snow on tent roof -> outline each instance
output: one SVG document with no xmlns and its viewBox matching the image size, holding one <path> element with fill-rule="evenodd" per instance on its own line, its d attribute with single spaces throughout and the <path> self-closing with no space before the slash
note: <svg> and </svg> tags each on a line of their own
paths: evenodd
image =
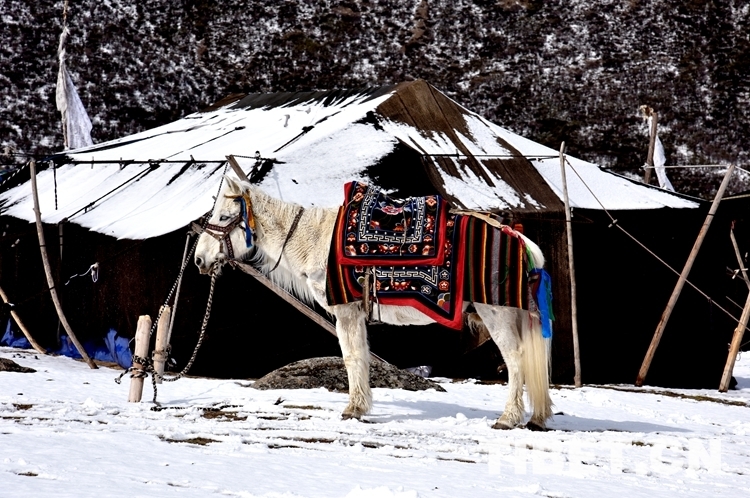
<svg viewBox="0 0 750 498">
<path fill-rule="evenodd" d="M 423 156 L 423 164 L 407 164 L 403 167 L 424 168 L 435 189 L 458 206 L 473 209 L 525 212 L 562 210 L 558 152 L 520 137 L 468 111 L 423 81 L 361 90 L 260 94 L 228 98 L 205 110 L 148 131 L 52 157 L 59 167 L 39 172 L 40 211 L 44 222 L 57 223 L 66 218 L 84 227 L 119 238 L 144 239 L 180 229 L 210 209 L 225 170 L 224 157 L 234 154 L 246 172 L 255 164 L 255 154 L 274 159 L 258 184 L 273 196 L 305 205 L 334 206 L 343 201 L 343 184 L 355 180 L 373 183 L 366 170 L 403 144 Z M 607 209 L 695 208 L 697 202 L 611 174 L 592 164 L 570 157 L 570 161 Z M 30 221 L 34 219 L 29 182 L 0 194 L 1 213 Z M 568 168 L 567 178 L 572 207 L 602 209 L 575 174 Z"/>
</svg>

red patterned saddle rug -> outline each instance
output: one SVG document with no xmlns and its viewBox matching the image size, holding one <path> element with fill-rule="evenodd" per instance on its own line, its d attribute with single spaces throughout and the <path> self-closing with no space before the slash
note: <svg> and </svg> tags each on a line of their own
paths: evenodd
<svg viewBox="0 0 750 498">
<path fill-rule="evenodd" d="M 529 268 L 525 244 L 518 234 L 509 227 L 497 228 L 475 217 L 444 213 L 439 224 L 435 228 L 433 237 L 439 237 L 443 259 L 439 264 L 413 264 L 406 258 L 402 261 L 396 254 L 400 251 L 378 253 L 371 259 L 357 260 L 353 265 L 347 257 L 341 258 L 347 248 L 340 242 L 356 229 L 342 220 L 350 220 L 350 213 L 360 213 L 360 207 L 349 211 L 345 205 L 340 212 L 329 254 L 326 291 L 329 305 L 344 304 L 361 300 L 367 268 L 374 267 L 369 273 L 374 273 L 374 298 L 381 304 L 415 307 L 440 324 L 459 330 L 463 327 L 462 302 L 469 301 L 528 309 L 528 286 Z M 348 184 L 347 199 L 354 200 L 372 189 L 362 184 Z M 434 195 L 436 202 L 435 206 L 446 206 L 443 200 Z"/>
<path fill-rule="evenodd" d="M 414 197 L 403 200 L 392 199 L 379 189 L 359 182 L 351 182 L 345 186 L 345 202 L 339 212 L 334 239 L 338 264 L 347 265 L 390 265 L 396 263 L 406 265 L 441 265 L 445 258 L 445 226 L 448 209 L 445 201 L 438 196 Z"/>
</svg>

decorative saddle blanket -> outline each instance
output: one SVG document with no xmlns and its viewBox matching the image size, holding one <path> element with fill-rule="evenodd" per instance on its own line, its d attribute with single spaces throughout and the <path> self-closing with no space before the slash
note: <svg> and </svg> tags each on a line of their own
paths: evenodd
<svg viewBox="0 0 750 498">
<path fill-rule="evenodd" d="M 439 196 L 413 197 L 403 200 L 392 199 L 378 189 L 356 181 L 345 185 L 345 202 L 338 215 L 335 243 L 337 262 L 344 265 L 390 265 L 395 263 L 405 265 L 442 265 L 445 258 L 445 226 L 448 206 Z"/>
<path fill-rule="evenodd" d="M 463 301 L 500 305 L 525 309 L 529 309 L 529 267 L 526 247 L 521 237 L 509 227 L 497 228 L 478 218 L 447 213 L 447 208 L 442 222 L 433 229 L 436 235 L 442 235 L 442 251 L 444 258 L 440 264 L 412 264 L 410 259 L 400 260 L 396 253 L 382 254 L 352 264 L 340 254 L 347 249 L 341 242 L 351 231 L 351 225 L 341 222 L 342 218 L 350 220 L 340 211 L 330 250 L 327 271 L 327 298 L 330 305 L 345 304 L 362 299 L 365 278 L 370 278 L 374 290 L 372 298 L 381 304 L 414 307 L 442 325 L 458 330 L 463 326 L 462 307 Z M 362 184 L 348 184 L 347 199 L 353 190 L 352 200 L 358 198 L 357 191 L 364 197 L 372 188 Z M 434 195 L 435 202 L 437 206 L 445 206 L 445 201 Z M 376 305 L 372 316 L 377 319 Z M 346 213 L 361 211 L 357 209 Z"/>
</svg>

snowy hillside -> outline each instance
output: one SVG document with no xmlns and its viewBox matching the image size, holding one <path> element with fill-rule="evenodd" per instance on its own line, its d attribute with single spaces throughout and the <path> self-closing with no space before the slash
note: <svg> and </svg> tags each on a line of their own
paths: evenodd
<svg viewBox="0 0 750 498">
<path fill-rule="evenodd" d="M 557 149 L 564 139 L 573 155 L 620 170 L 634 170 L 645 162 L 645 126 L 637 115 L 638 105 L 649 104 L 659 112 L 668 161 L 699 164 L 727 161 L 746 163 L 750 157 L 750 30 L 750 6 L 743 0 L 708 2 L 674 0 L 622 1 L 455 0 L 450 2 L 377 0 L 326 0 L 322 2 L 245 0 L 197 0 L 136 2 L 132 0 L 70 1 L 68 66 L 94 123 L 94 141 L 101 142 L 163 124 L 195 111 L 232 92 L 279 91 L 355 87 L 422 78 L 481 115 L 516 132 Z M 33 154 L 60 150 L 62 138 L 54 100 L 62 1 L 0 0 L 0 144 Z M 673 180 L 678 189 L 693 180 Z"/>
<path fill-rule="evenodd" d="M 374 389 L 374 410 L 363 422 L 339 419 L 348 395 L 321 390 L 252 390 L 252 381 L 188 378 L 159 387 L 160 410 L 154 410 L 148 384 L 141 404 L 127 403 L 128 379 L 119 386 L 112 381 L 120 372 L 106 368 L 92 371 L 85 364 L 62 357 L 42 357 L 26 351 L 0 347 L 0 356 L 37 370 L 33 373 L 0 372 L 0 490 L 12 490 L 12 497 L 193 497 L 219 496 L 283 498 L 389 498 L 534 496 L 596 498 L 604 496 L 700 498 L 719 495 L 729 498 L 746 496 L 750 487 L 748 446 L 750 442 L 750 363 L 746 354 L 735 369 L 740 389 L 723 395 L 713 391 L 658 391 L 622 386 L 586 387 L 576 390 L 563 386 L 552 391 L 556 414 L 544 434 L 526 430 L 496 431 L 489 427 L 502 410 L 507 392 L 506 385 L 442 381 L 447 392 Z"/>
</svg>

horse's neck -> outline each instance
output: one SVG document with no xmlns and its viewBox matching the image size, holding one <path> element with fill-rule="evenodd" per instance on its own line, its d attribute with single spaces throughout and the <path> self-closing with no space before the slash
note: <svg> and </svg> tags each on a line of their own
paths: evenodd
<svg viewBox="0 0 750 498">
<path fill-rule="evenodd" d="M 337 209 L 305 208 L 296 227 L 292 230 L 294 222 L 302 206 L 282 201 L 274 198 L 256 188 L 252 188 L 250 194 L 253 204 L 252 208 L 259 230 L 257 244 L 259 250 L 258 263 L 267 270 L 273 267 L 283 251 L 284 259 L 278 269 L 290 271 L 293 275 L 307 274 L 318 269 L 325 269 L 330 242 L 337 213 Z M 287 246 L 283 246 L 288 236 Z"/>
</svg>

